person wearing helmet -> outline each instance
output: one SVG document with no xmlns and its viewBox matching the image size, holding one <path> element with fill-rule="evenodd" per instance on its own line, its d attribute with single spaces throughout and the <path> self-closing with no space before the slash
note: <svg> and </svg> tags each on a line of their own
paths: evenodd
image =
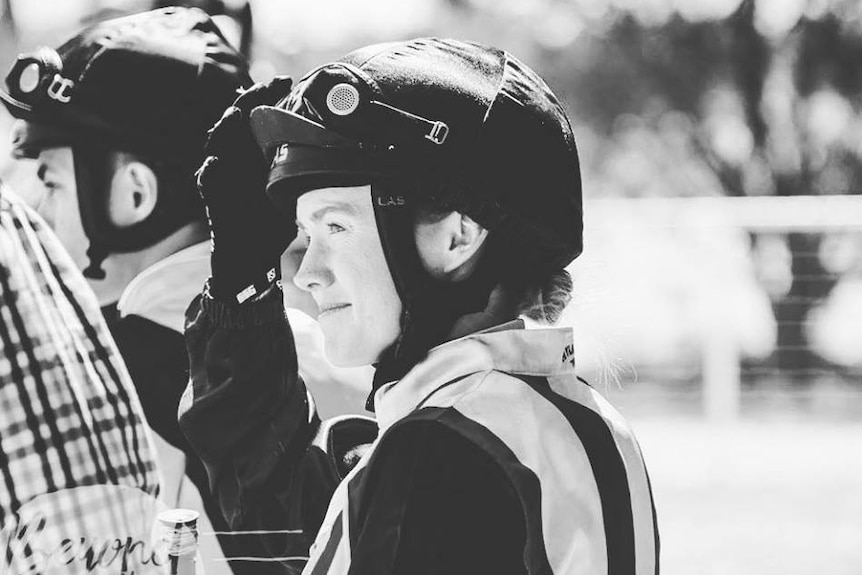
<svg viewBox="0 0 862 575">
<path fill-rule="evenodd" d="M 283 571 L 319 574 L 461 573 L 652 574 L 658 571 L 659 542 L 651 490 L 640 448 L 623 418 L 576 373 L 572 331 L 564 328 L 527 329 L 527 323 L 551 324 L 558 319 L 573 289 L 566 268 L 582 251 L 582 204 L 579 162 L 570 122 L 555 95 L 533 71 L 506 51 L 458 40 L 422 39 L 365 47 L 310 72 L 287 93 L 284 86 L 259 86 L 239 97 L 212 132 L 198 182 L 208 208 L 213 243 L 212 276 L 187 314 L 186 340 L 191 360 L 191 383 L 181 403 L 180 425 L 205 461 L 226 517 L 235 528 L 295 529 L 313 543 L 305 560 L 299 537 L 295 548 L 283 550 Z M 291 240 L 305 246 L 293 282 L 315 298 L 328 357 L 339 366 L 373 364 L 376 368 L 366 407 L 375 413 L 377 430 L 352 420 L 320 423 L 297 370 L 291 330 L 281 310 L 277 257 Z"/>
<path fill-rule="evenodd" d="M 160 486 L 154 443 L 133 385 L 111 338 L 92 291 L 46 223 L 0 179 L 0 427 L 0 573 L 87 573 L 87 549 L 98 541 L 133 541 L 143 552 L 127 558 L 128 568 L 142 574 L 155 573 L 145 555 L 155 550 L 151 527 L 161 509 L 157 500 Z M 91 568 L 109 563 L 103 552 L 96 560 L 91 552 L 88 559 Z"/>
<path fill-rule="evenodd" d="M 168 8 L 101 22 L 88 27 L 55 50 L 47 47 L 19 57 L 6 78 L 6 89 L 0 95 L 8 110 L 20 120 L 12 144 L 16 155 L 35 159 L 46 190 L 37 208 L 91 283 L 137 390 L 149 424 L 163 440 L 159 457 L 164 476 L 162 495 L 168 505 L 200 508 L 220 533 L 227 527 L 209 490 L 205 469 L 178 428 L 176 409 L 187 382 L 188 362 L 182 337 L 183 312 L 197 291 L 194 287 L 209 275 L 209 246 L 205 212 L 195 185 L 194 172 L 202 159 L 206 132 L 235 98 L 238 90 L 251 84 L 245 60 L 230 46 L 210 18 L 198 9 Z M 232 542 L 221 538 L 227 552 Z"/>
</svg>

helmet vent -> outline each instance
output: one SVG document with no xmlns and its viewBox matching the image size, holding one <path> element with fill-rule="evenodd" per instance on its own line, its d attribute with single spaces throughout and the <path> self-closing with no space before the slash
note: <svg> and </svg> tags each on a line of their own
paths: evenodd
<svg viewBox="0 0 862 575">
<path fill-rule="evenodd" d="M 37 63 L 32 62 L 23 69 L 19 78 L 19 88 L 22 93 L 29 93 L 34 91 L 38 86 L 40 78 L 40 69 Z"/>
<path fill-rule="evenodd" d="M 354 86 L 345 83 L 341 83 L 332 87 L 328 93 L 326 99 L 326 103 L 329 110 L 334 114 L 341 116 L 345 116 L 354 112 L 357 108 L 359 104 L 359 95 L 358 91 Z"/>
</svg>

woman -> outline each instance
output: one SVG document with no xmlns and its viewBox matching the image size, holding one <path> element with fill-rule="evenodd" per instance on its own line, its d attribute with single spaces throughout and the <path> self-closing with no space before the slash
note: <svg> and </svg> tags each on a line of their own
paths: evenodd
<svg viewBox="0 0 862 575">
<path fill-rule="evenodd" d="M 459 41 L 426 39 L 366 47 L 311 72 L 288 93 L 284 84 L 258 87 L 240 97 L 213 132 L 199 182 L 209 209 L 214 244 L 213 275 L 202 297 L 190 309 L 186 334 L 193 370 L 181 424 L 206 463 L 223 508 L 235 528 L 302 529 L 290 548 L 297 553 L 315 536 L 304 573 L 656 573 L 658 538 L 650 488 L 638 446 L 622 418 L 576 374 L 570 329 L 525 330 L 523 317 L 552 324 L 567 303 L 572 285 L 565 268 L 582 250 L 581 193 L 578 158 L 571 127 L 560 104 L 539 76 L 505 51 Z M 377 368 L 367 406 L 376 413 L 378 432 L 356 419 L 319 424 L 297 373 L 290 330 L 278 306 L 277 257 L 295 235 L 307 248 L 293 282 L 315 298 L 328 358 L 340 367 L 373 364 Z M 283 570 L 299 570 L 306 560 L 283 555 Z"/>
</svg>

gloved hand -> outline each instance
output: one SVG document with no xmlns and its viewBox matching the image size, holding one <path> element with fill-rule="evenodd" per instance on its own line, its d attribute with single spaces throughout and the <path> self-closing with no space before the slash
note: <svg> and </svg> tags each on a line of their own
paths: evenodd
<svg viewBox="0 0 862 575">
<path fill-rule="evenodd" d="M 261 292 L 280 278 L 280 255 L 295 236 L 294 227 L 280 219 L 267 198 L 265 190 L 269 167 L 249 127 L 249 115 L 252 109 L 261 105 L 271 105 L 287 95 L 292 87 L 291 78 L 280 76 L 265 84 L 257 84 L 242 93 L 210 131 L 205 150 L 207 156 L 197 174 L 198 188 L 206 206 L 213 246 L 210 293 L 215 299 L 241 303 Z"/>
</svg>

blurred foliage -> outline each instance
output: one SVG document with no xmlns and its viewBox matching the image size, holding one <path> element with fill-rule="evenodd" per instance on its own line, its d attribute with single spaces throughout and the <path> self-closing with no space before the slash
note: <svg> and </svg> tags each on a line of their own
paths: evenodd
<svg viewBox="0 0 862 575">
<path fill-rule="evenodd" d="M 716 17 L 692 16 L 666 2 L 608 2 L 603 11 L 585 2 L 548 3 L 565 6 L 573 20 L 580 20 L 580 32 L 564 45 L 549 46 L 539 34 L 535 39 L 546 76 L 554 79 L 558 93 L 570 104 L 576 123 L 593 132 L 592 151 L 586 155 L 587 193 L 600 196 L 689 195 L 757 195 L 858 194 L 862 188 L 862 122 L 858 103 L 862 94 L 862 10 L 858 1 L 777 2 L 745 0 L 723 4 L 733 9 Z M 804 374 L 825 362 L 811 349 L 807 324 L 838 282 L 817 256 L 824 238 L 818 234 L 789 233 L 781 239 L 787 247 L 790 282 L 783 291 L 771 294 L 779 331 L 776 350 L 769 363 L 790 373 Z M 762 239 L 774 243 L 775 238 L 751 237 L 755 251 Z"/>
<path fill-rule="evenodd" d="M 497 45 L 511 51 L 545 77 L 570 111 L 581 152 L 587 198 L 671 196 L 857 194 L 862 190 L 862 6 L 858 0 L 411 0 L 410 4 L 392 0 L 250 0 L 254 34 L 243 39 L 253 61 L 252 73 L 259 81 L 281 72 L 296 76 L 359 45 L 422 35 L 454 36 Z M 846 251 L 861 254 L 858 237 L 830 239 L 828 248 L 819 234 L 791 234 L 779 237 L 746 237 L 763 291 L 769 294 L 779 329 L 777 349 L 769 363 L 801 372 L 824 361 L 811 351 L 805 325 L 843 277 L 862 271 L 858 261 L 839 274 L 830 273 L 822 254 L 835 250 L 835 242 L 853 243 Z M 2 0 L 0 19 L 0 64 L 7 65 L 16 49 L 29 49 L 36 42 L 58 42 L 91 18 L 165 5 L 163 0 Z M 221 15 L 242 14 L 247 0 L 189 0 L 181 3 L 209 7 Z"/>
<path fill-rule="evenodd" d="M 541 72 L 568 106 L 584 149 L 584 166 L 593 183 L 586 191 L 596 195 L 775 195 L 858 193 L 862 171 L 862 135 L 859 103 L 862 92 L 862 2 L 846 0 L 414 0 L 408 9 L 396 0 L 376 0 L 359 4 L 346 0 L 176 0 L 224 16 L 232 16 L 246 28 L 253 12 L 254 36 L 244 34 L 244 48 L 254 59 L 258 80 L 278 72 L 297 75 L 358 45 L 425 34 L 465 37 L 507 48 Z M 0 0 L 1 59 L 8 64 L 16 49 L 25 49 L 53 34 L 55 43 L 94 19 L 171 4 L 167 0 Z M 629 165 L 626 176 L 619 175 L 621 152 Z M 678 177 L 666 165 L 677 166 L 690 177 Z"/>
</svg>

